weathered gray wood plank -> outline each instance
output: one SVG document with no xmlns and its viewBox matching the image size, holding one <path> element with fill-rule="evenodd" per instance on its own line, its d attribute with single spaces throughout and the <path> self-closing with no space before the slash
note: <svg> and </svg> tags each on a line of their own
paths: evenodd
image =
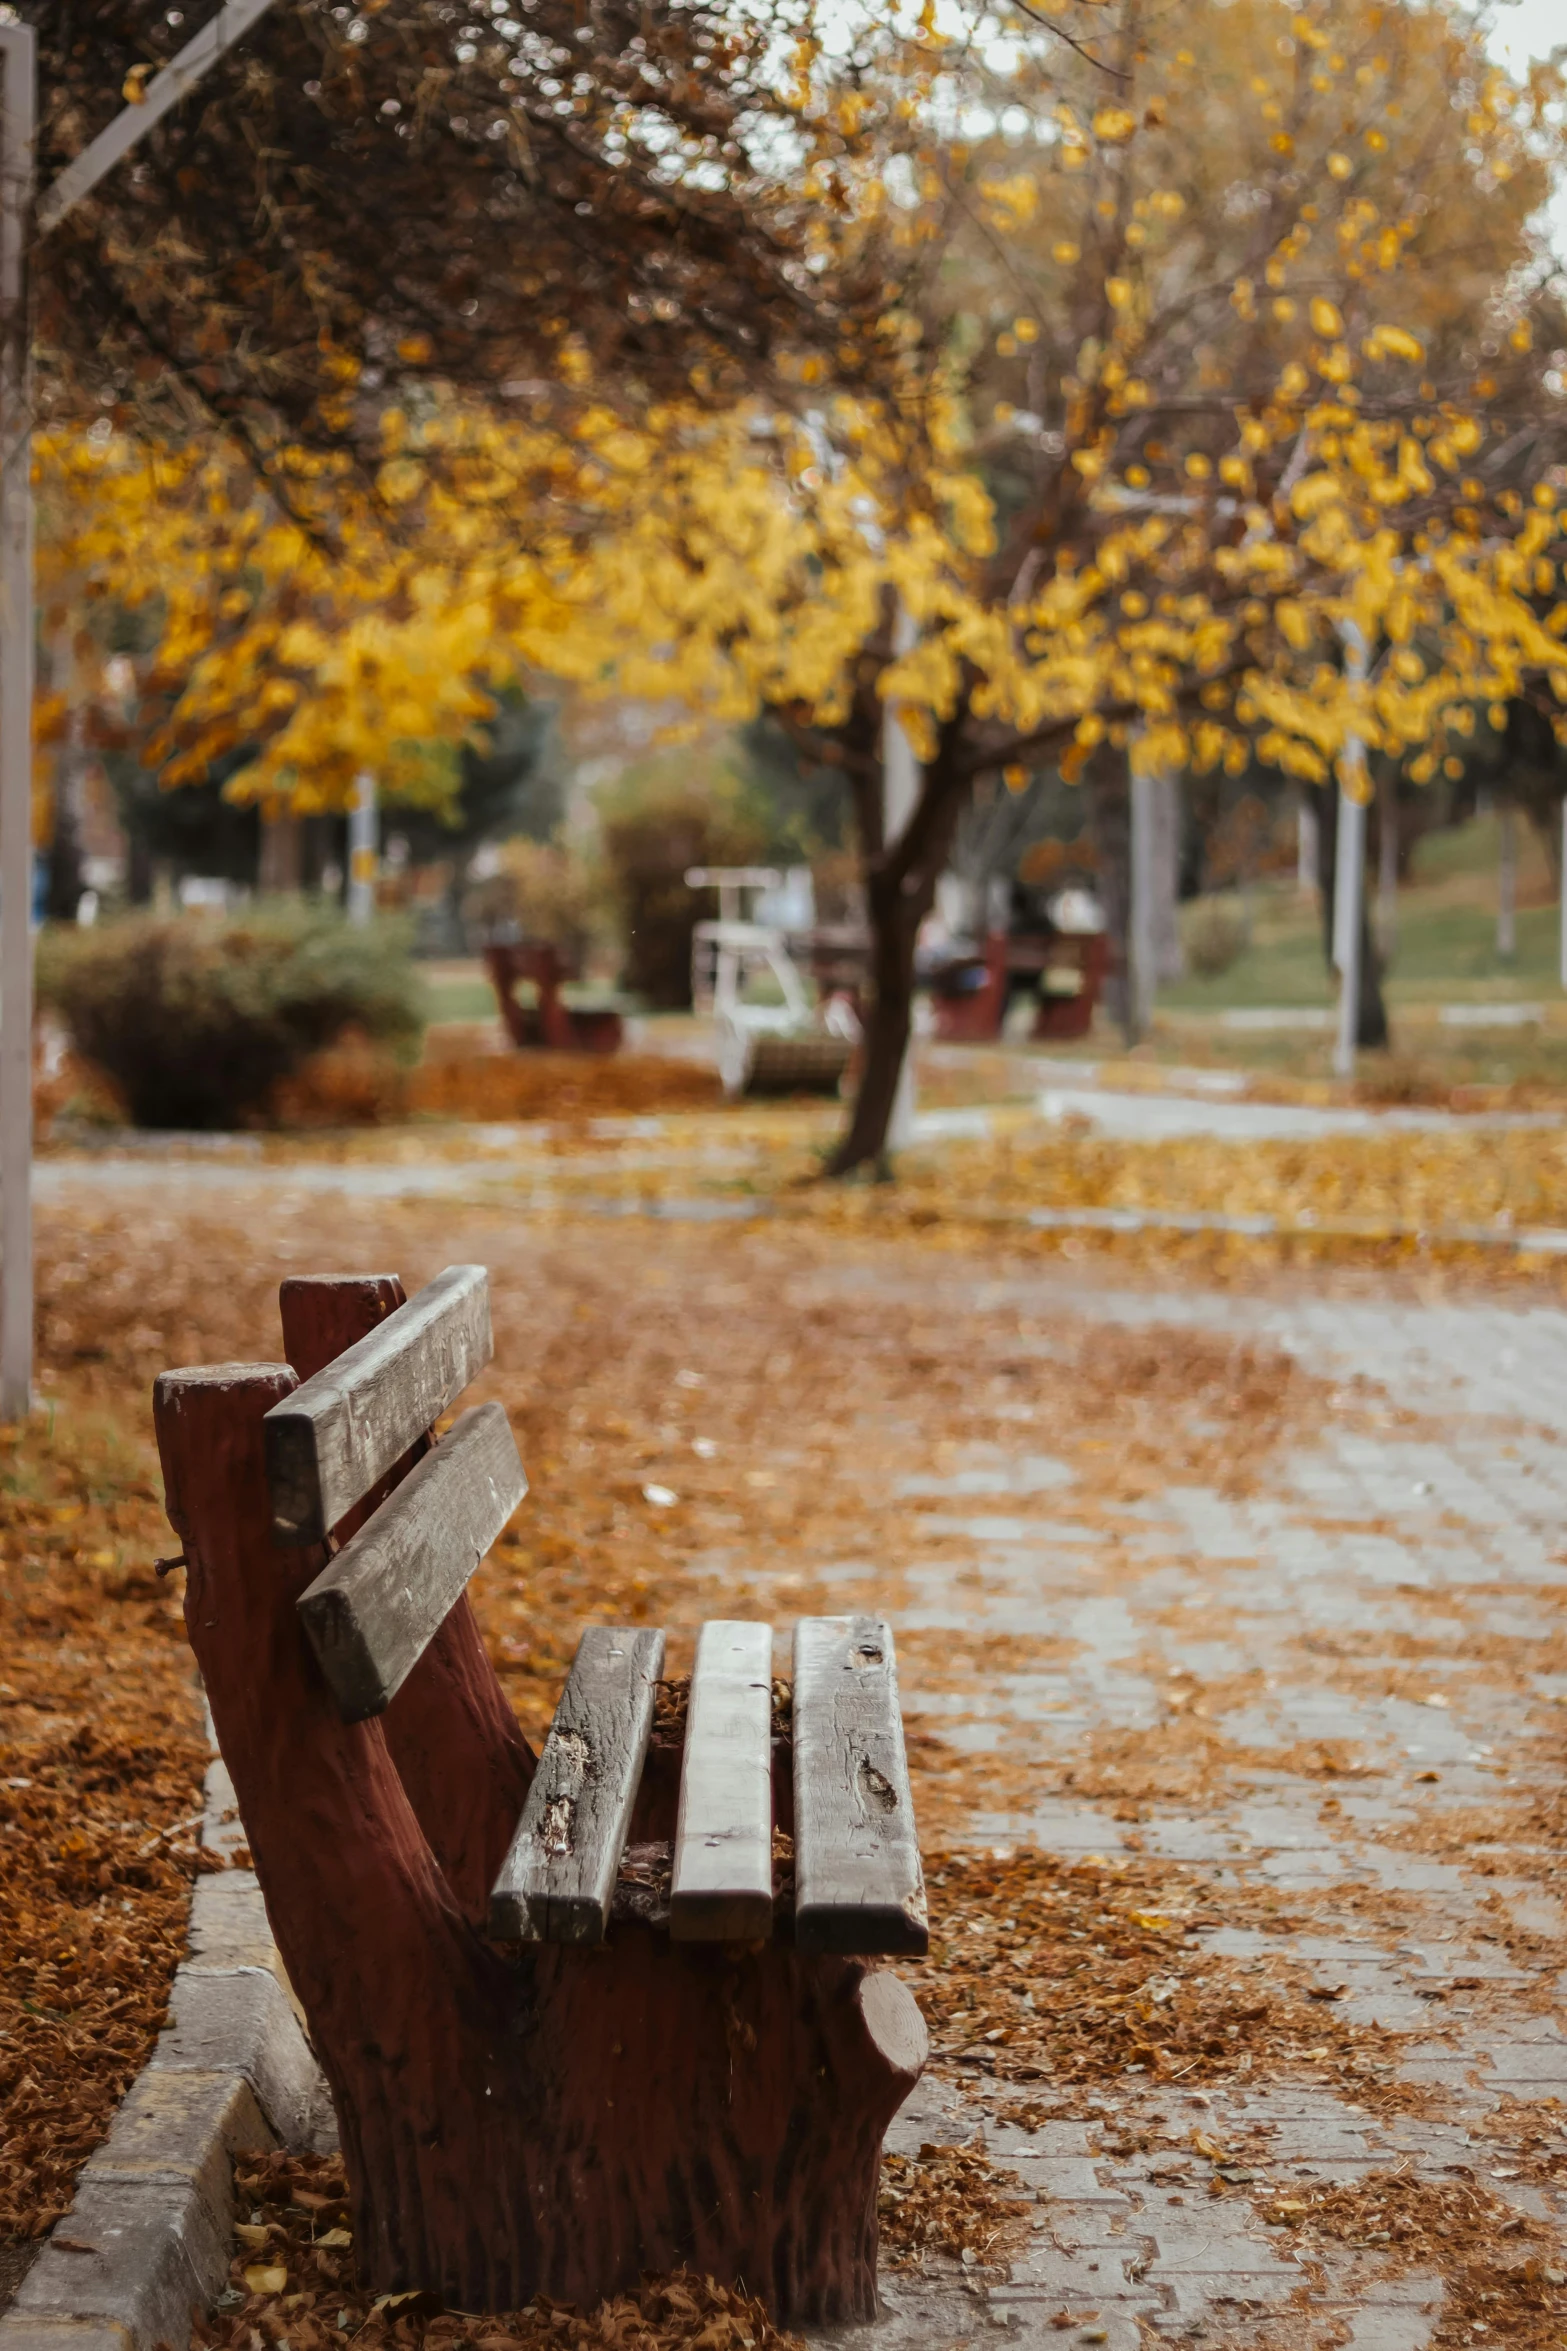
<svg viewBox="0 0 1567 2351">
<path fill-rule="evenodd" d="M 421 1460 L 299 1598 L 297 1609 L 344 1720 L 362 1720 L 381 1712 L 405 1680 L 528 1489 L 504 1407 L 493 1402 L 464 1412 L 441 1443 Z"/>
<path fill-rule="evenodd" d="M 691 1684 L 672 1875 L 670 1932 L 673 1939 L 744 1941 L 770 1938 L 773 1929 L 771 1716 L 772 1634 L 766 1623 L 713 1620 L 700 1629 Z"/>
<path fill-rule="evenodd" d="M 794 1640 L 793 1733 L 797 1948 L 808 1953 L 919 1954 L 929 1947 L 925 1893 L 907 1771 L 891 1628 L 878 1617 L 801 1619 Z"/>
<path fill-rule="evenodd" d="M 491 1893 L 488 1930 L 495 1939 L 596 1945 L 605 1938 L 617 1872 L 645 1759 L 666 1641 L 660 1630 L 592 1626 L 584 1633 L 543 1750 L 519 1826 Z"/>
<path fill-rule="evenodd" d="M 462 1392 L 493 1354 L 486 1269 L 471 1265 L 449 1267 L 360 1341 L 340 1355 L 265 1417 L 263 1432 L 276 1535 L 280 1541 L 302 1543 L 321 1539 Z"/>
</svg>

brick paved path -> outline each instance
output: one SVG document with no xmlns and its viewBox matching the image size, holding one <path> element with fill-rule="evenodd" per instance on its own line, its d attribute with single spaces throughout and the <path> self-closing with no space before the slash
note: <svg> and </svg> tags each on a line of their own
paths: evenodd
<svg viewBox="0 0 1567 2351">
<path fill-rule="evenodd" d="M 1003 2283 L 964 2296 L 892 2279 L 899 2337 L 922 2345 L 1004 2328 L 1032 2341 L 1348 2344 L 1355 2351 L 1417 2351 L 1441 2324 L 1442 2279 L 1429 2270 L 1396 2275 L 1374 2246 L 1308 2271 L 1250 2196 L 1207 2194 L 1210 2166 L 1190 2153 L 1193 2128 L 1265 2153 L 1253 2178 L 1280 2194 L 1397 2169 L 1435 2181 L 1477 2179 L 1540 2221 L 1567 2218 L 1567 2197 L 1521 2179 L 1493 2125 L 1501 2102 L 1567 2098 L 1567 2039 L 1553 2010 L 1563 1917 L 1554 1850 L 1527 1818 L 1559 1793 L 1567 1660 L 1559 1616 L 1567 1583 L 1567 1317 L 1554 1310 L 1064 1291 L 1060 1277 L 976 1287 L 954 1268 L 922 1294 L 927 1311 L 1007 1303 L 1045 1355 L 1061 1311 L 1161 1334 L 1191 1328 L 1274 1341 L 1334 1389 L 1344 1412 L 1270 1462 L 1260 1489 L 1236 1499 L 1194 1479 L 1105 1514 L 1027 1418 L 905 1482 L 946 1555 L 911 1562 L 900 1625 L 948 1629 L 956 1646 L 1004 1633 L 1067 1634 L 1068 1655 L 1000 1677 L 987 1700 L 915 1670 L 908 1701 L 952 1740 L 998 1759 L 1033 1757 L 1043 1794 L 975 1817 L 971 1834 L 1073 1852 L 1162 1854 L 1309 1896 L 1324 1930 L 1287 1946 L 1343 1994 L 1335 2014 L 1389 2029 L 1392 2079 L 1428 2087 L 1425 2116 L 1372 2111 L 1333 2089 L 1246 2083 L 1193 2098 L 1130 2076 L 1087 2110 L 1031 2133 L 989 2125 L 988 2151 L 1043 2195 L 1031 2249 Z M 1102 1738 L 1149 1732 L 1208 1693 L 1214 1734 L 1243 1753 L 1203 1806 L 1075 1800 L 1064 1774 Z M 938 2080 L 896 2126 L 897 2148 L 985 2128 L 984 2099 Z M 1226 1930 L 1210 1944 L 1265 1966 L 1280 1938 Z M 1309 1759 L 1354 1760 L 1326 1782 Z M 1363 1891 L 1389 1896 L 1385 1932 Z M 1143 2153 L 1110 2151 L 1141 2132 Z"/>
</svg>

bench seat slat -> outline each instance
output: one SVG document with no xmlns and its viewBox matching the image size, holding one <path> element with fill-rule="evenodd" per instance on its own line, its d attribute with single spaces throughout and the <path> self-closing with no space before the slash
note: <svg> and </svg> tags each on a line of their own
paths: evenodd
<svg viewBox="0 0 1567 2351">
<path fill-rule="evenodd" d="M 503 1405 L 493 1402 L 465 1411 L 441 1443 L 426 1455 L 303 1593 L 297 1604 L 308 1636 L 345 1721 L 363 1720 L 381 1712 L 404 1682 L 527 1491 L 527 1483 Z"/>
<path fill-rule="evenodd" d="M 514 1838 L 491 1892 L 488 1929 L 495 1939 L 596 1945 L 605 1939 L 615 1882 L 644 1763 L 665 1647 L 663 1631 L 597 1626 L 584 1631 Z"/>
<path fill-rule="evenodd" d="M 796 1945 L 803 1953 L 920 1954 L 928 1948 L 927 1912 L 899 1710 L 895 1657 L 890 1627 L 879 1617 L 801 1619 L 794 1641 L 793 1746 L 796 1876 Z"/>
<path fill-rule="evenodd" d="M 700 1629 L 691 1684 L 671 1888 L 671 1937 L 676 1940 L 756 1940 L 770 1938 L 773 1929 L 771 1712 L 772 1634 L 767 1623 L 713 1620 Z"/>
<path fill-rule="evenodd" d="M 468 1386 L 493 1353 L 486 1269 L 453 1265 L 267 1414 L 262 1429 L 277 1539 L 290 1543 L 318 1542 L 330 1531 Z"/>
</svg>

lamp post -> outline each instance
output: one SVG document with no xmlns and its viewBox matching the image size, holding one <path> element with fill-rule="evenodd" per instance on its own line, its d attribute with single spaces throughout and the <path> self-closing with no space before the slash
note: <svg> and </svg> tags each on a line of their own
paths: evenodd
<svg viewBox="0 0 1567 2351">
<path fill-rule="evenodd" d="M 882 755 L 883 777 L 883 839 L 888 854 L 912 820 L 920 793 L 920 769 L 914 748 L 891 700 L 884 706 Z M 913 1141 L 916 1101 L 913 1025 L 912 1018 L 888 1124 L 886 1147 L 891 1153 L 907 1148 Z M 900 598 L 893 616 L 892 645 L 894 659 L 913 651 L 918 629 Z"/>
<path fill-rule="evenodd" d="M 366 771 L 356 778 L 354 797 L 348 819 L 348 878 L 346 898 L 347 919 L 351 925 L 364 926 L 371 922 L 375 905 L 375 885 L 379 844 L 379 827 L 376 778 Z"/>
<path fill-rule="evenodd" d="M 30 245 L 54 228 L 262 15 L 273 0 L 224 0 L 224 4 L 147 86 L 139 103 L 127 105 L 52 184 L 35 206 L 36 44 L 32 27 L 0 23 L 0 59 L 4 80 L 0 109 L 0 1423 L 19 1421 L 31 1407 L 34 1340 L 32 1199 L 32 732 L 34 641 Z"/>
</svg>

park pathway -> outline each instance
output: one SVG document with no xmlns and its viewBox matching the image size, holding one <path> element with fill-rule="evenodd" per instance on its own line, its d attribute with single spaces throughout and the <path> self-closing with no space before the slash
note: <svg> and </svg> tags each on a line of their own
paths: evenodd
<svg viewBox="0 0 1567 2351">
<path fill-rule="evenodd" d="M 1567 1315 L 1484 1304 L 1068 1290 L 1057 1273 L 982 1287 L 954 1269 L 925 1268 L 918 1289 L 927 1322 L 1006 1298 L 1023 1347 L 1070 1358 L 1084 1324 L 1144 1342 L 1168 1458 L 1188 1430 L 1194 1463 L 1118 1496 L 1023 1406 L 910 1481 L 940 1552 L 902 1558 L 904 1646 L 946 1664 L 908 1677 L 920 1716 L 968 1759 L 966 1838 L 1146 1870 L 1160 1856 L 1198 1872 L 1222 1921 L 1228 1889 L 1245 1924 L 1212 1923 L 1185 1945 L 1238 1964 L 1265 1992 L 1279 1970 L 1311 1981 L 1337 2031 L 1375 2036 L 1375 2057 L 1271 2069 L 1266 2046 L 1193 2091 L 1141 2064 L 1052 2105 L 1047 2081 L 1023 2130 L 980 2071 L 932 2082 L 894 2141 L 904 2148 L 984 2130 L 989 2154 L 1041 2198 L 1028 2248 L 1003 2277 L 970 2283 L 985 2324 L 1033 2341 L 1179 2341 L 1413 2351 L 1428 2343 L 1566 2341 L 1563 2237 L 1567 2039 L 1561 2028 L 1563 1762 Z M 1228 1381 L 1254 1376 L 1256 1358 L 1197 1355 L 1195 1393 L 1168 1394 L 1156 1371 L 1198 1339 L 1278 1352 L 1319 1388 L 1255 1461 L 1227 1460 L 1221 1434 Z M 945 2297 L 894 2282 L 910 2343 L 959 2324 Z M 1532 2262 L 1539 2287 L 1511 2299 L 1505 2280 Z M 1330 2241 L 1311 2225 L 1316 2198 L 1334 2225 Z M 1282 1897 L 1270 1927 L 1252 1896 Z M 871 1596 L 849 1572 L 842 1601 Z"/>
</svg>

